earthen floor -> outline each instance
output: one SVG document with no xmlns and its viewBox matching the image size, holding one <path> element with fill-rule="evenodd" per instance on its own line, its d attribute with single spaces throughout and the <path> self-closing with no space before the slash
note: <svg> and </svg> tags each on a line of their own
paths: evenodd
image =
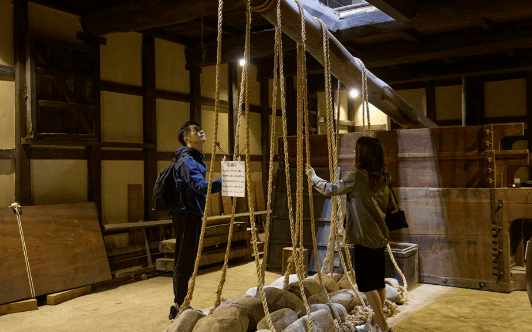
<svg viewBox="0 0 532 332">
<path fill-rule="evenodd" d="M 134 331 L 151 332 L 162 332 L 169 324 L 167 317 L 172 300 L 172 277 L 168 274 L 141 281 L 131 281 L 116 285 L 107 286 L 96 289 L 90 294 L 54 306 L 40 305 L 37 310 L 0 316 L 0 331 L 5 332 L 31 331 L 48 332 L 78 331 L 89 332 L 130 332 Z M 532 331 L 532 311 L 526 291 L 515 291 L 509 294 L 498 293 L 424 284 L 418 284 L 409 293 L 410 303 L 399 307 L 399 313 L 388 320 L 395 332 L 439 331 L 443 332 Z M 252 261 L 230 265 L 222 297 L 228 299 L 245 295 L 246 290 L 256 285 L 255 263 Z M 192 307 L 204 309 L 212 306 L 220 277 L 221 265 L 200 269 L 197 280 Z M 266 272 L 266 283 L 269 284 L 278 278 L 281 274 Z"/>
</svg>

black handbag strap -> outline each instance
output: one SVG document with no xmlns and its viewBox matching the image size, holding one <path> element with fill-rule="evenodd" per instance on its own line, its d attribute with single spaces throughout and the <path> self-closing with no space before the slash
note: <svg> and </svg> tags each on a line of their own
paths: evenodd
<svg viewBox="0 0 532 332">
<path fill-rule="evenodd" d="M 399 204 L 394 192 L 393 188 L 390 182 L 388 185 L 389 189 L 391 192 L 394 198 L 396 205 L 398 205 Z"/>
</svg>

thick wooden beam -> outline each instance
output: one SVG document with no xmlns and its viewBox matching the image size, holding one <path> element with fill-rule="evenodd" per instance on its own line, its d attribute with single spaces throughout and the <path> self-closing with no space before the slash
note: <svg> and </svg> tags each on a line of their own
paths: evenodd
<svg viewBox="0 0 532 332">
<path fill-rule="evenodd" d="M 145 156 L 144 161 L 144 208 L 145 220 L 154 220 L 155 216 L 151 208 L 151 198 L 157 175 L 157 147 L 156 100 L 155 54 L 155 37 L 143 34 L 142 61 L 142 77 L 144 93 L 143 96 L 143 131 L 144 143 L 155 144 L 155 148 L 145 148 L 144 151 Z"/>
<path fill-rule="evenodd" d="M 263 185 L 264 197 L 267 197 L 267 191 L 268 187 L 267 185 L 269 177 L 269 168 L 270 146 L 270 113 L 271 109 L 269 106 L 269 81 L 266 79 L 260 82 L 260 100 L 262 109 L 261 116 L 261 140 L 262 162 L 262 181 Z M 275 123 L 275 117 L 273 120 Z"/>
<path fill-rule="evenodd" d="M 22 144 L 22 140 L 27 134 L 27 123 L 28 113 L 26 95 L 27 90 L 26 77 L 26 40 L 28 29 L 28 0 L 14 1 L 13 19 L 14 21 L 14 47 L 15 69 L 15 154 L 16 158 L 15 173 L 15 200 L 22 205 L 32 205 L 31 189 L 30 166 L 28 155 L 28 150 Z"/>
<path fill-rule="evenodd" d="M 201 67 L 195 66 L 190 68 L 189 72 L 190 76 L 190 90 L 191 94 L 190 113 L 190 121 L 193 121 L 197 123 L 201 126 Z"/>
<path fill-rule="evenodd" d="M 527 134 L 528 142 L 528 151 L 532 150 L 532 134 L 531 136 L 532 130 L 532 72 L 529 72 L 526 78 L 526 87 L 527 109 L 527 121 L 528 136 Z M 532 279 L 532 275 L 530 275 L 531 271 L 529 271 L 527 276 L 528 278 L 529 286 L 532 286 L 530 283 Z M 532 305 L 532 288 L 528 288 L 528 292 Z M 529 174 L 529 180 L 532 180 L 532 170 L 529 166 L 528 170 Z M 528 250 L 530 253 L 532 250 L 532 246 L 530 243 Z M 532 266 L 530 263 L 526 266 Z M 532 256 L 528 255 L 527 259 Z"/>
<path fill-rule="evenodd" d="M 435 122 L 436 120 L 436 89 L 434 81 L 427 81 L 425 87 L 426 101 L 426 105 L 427 117 L 431 120 Z"/>
<path fill-rule="evenodd" d="M 484 81 L 478 77 L 467 77 L 462 81 L 465 83 L 463 87 L 463 91 L 465 91 L 464 97 L 465 109 L 466 112 L 465 117 L 465 126 L 472 126 L 479 125 L 483 124 L 484 118 Z"/>
<path fill-rule="evenodd" d="M 292 136 L 297 135 L 297 106 L 296 91 L 294 86 L 294 82 L 293 78 L 290 78 L 285 81 L 286 83 L 286 110 L 287 114 L 286 118 L 287 124 L 287 135 Z"/>
<path fill-rule="evenodd" d="M 437 125 L 426 117 L 401 97 L 390 87 L 371 72 L 367 71 L 367 77 L 370 102 L 393 119 L 404 128 L 436 127 Z M 359 86 L 363 71 L 360 65 L 338 40 L 328 32 L 330 52 L 331 73 L 341 81 L 349 90 Z M 283 32 L 296 41 L 301 41 L 301 29 L 299 7 L 291 0 L 281 0 L 282 28 Z M 323 54 L 322 35 L 321 26 L 305 11 L 305 21 L 307 42 L 306 49 L 315 59 L 322 63 L 324 58 Z M 276 24 L 277 17 L 275 7 L 273 6 L 260 14 L 272 24 Z"/>
<path fill-rule="evenodd" d="M 0 76 L 13 77 L 15 76 L 15 67 L 12 66 L 0 65 Z"/>
<path fill-rule="evenodd" d="M 200 3 L 196 0 L 183 0 L 179 1 L 171 0 L 146 0 L 144 1 L 128 3 L 92 12 L 82 21 L 83 26 L 85 30 L 96 35 L 101 35 L 116 32 L 127 32 L 145 30 L 185 22 L 195 18 L 216 14 L 218 10 L 218 1 L 204 1 Z M 245 8 L 245 3 L 242 1 L 229 1 L 224 4 L 224 11 L 231 11 Z"/>
<path fill-rule="evenodd" d="M 138 86 L 129 85 L 118 83 L 106 81 L 100 81 L 100 89 L 104 91 L 119 93 L 134 95 L 139 96 L 143 96 L 143 88 Z"/>
<path fill-rule="evenodd" d="M 415 8 L 416 2 L 415 0 L 366 0 L 371 4 L 384 12 L 398 21 L 402 22 L 409 21 L 414 18 L 416 12 Z"/>
<path fill-rule="evenodd" d="M 238 118 L 239 96 L 238 84 L 237 79 L 237 62 L 230 62 L 228 65 L 228 123 L 228 135 L 229 153 L 234 155 L 235 133 Z"/>
<path fill-rule="evenodd" d="M 351 97 L 348 94 L 347 105 L 347 111 L 348 121 L 354 122 L 355 120 L 355 98 Z M 353 132 L 355 131 L 355 127 L 350 126 L 349 128 L 348 126 L 348 132 Z"/>
<path fill-rule="evenodd" d="M 96 146 L 87 147 L 88 155 L 87 161 L 88 177 L 88 202 L 95 202 L 97 205 L 100 217 L 99 220 L 101 226 L 102 222 L 101 214 L 102 202 L 102 160 L 102 151 L 100 147 Z"/>
<path fill-rule="evenodd" d="M 16 157 L 16 150 L 14 149 L 0 149 L 0 159 L 15 159 Z"/>
</svg>

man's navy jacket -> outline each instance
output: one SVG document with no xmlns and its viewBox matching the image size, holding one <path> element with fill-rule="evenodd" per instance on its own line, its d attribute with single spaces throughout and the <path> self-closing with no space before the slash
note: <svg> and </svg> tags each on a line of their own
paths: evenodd
<svg viewBox="0 0 532 332">
<path fill-rule="evenodd" d="M 182 199 L 184 204 L 181 208 L 179 201 L 174 204 L 174 212 L 192 214 L 202 217 L 204 212 L 208 183 L 205 178 L 207 168 L 204 160 L 205 155 L 193 148 L 183 146 L 175 151 L 177 162 L 175 163 L 174 170 L 175 187 L 178 192 L 182 191 Z M 216 193 L 221 191 L 222 187 L 221 178 L 212 182 L 211 193 Z M 180 158 L 183 153 L 187 155 Z"/>
</svg>

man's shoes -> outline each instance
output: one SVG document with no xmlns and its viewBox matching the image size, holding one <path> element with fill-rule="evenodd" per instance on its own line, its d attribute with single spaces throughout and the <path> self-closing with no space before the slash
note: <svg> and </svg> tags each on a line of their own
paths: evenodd
<svg viewBox="0 0 532 332">
<path fill-rule="evenodd" d="M 168 315 L 169 320 L 174 320 L 177 315 L 178 311 L 178 310 L 173 304 L 170 309 L 169 317 Z"/>
<path fill-rule="evenodd" d="M 168 317 L 170 321 L 171 320 L 174 320 L 176 317 L 179 311 L 173 304 L 170 309 L 170 313 Z M 190 305 L 187 309 L 190 309 L 194 310 Z M 200 310 L 195 310 L 201 313 L 204 313 Z"/>
</svg>

